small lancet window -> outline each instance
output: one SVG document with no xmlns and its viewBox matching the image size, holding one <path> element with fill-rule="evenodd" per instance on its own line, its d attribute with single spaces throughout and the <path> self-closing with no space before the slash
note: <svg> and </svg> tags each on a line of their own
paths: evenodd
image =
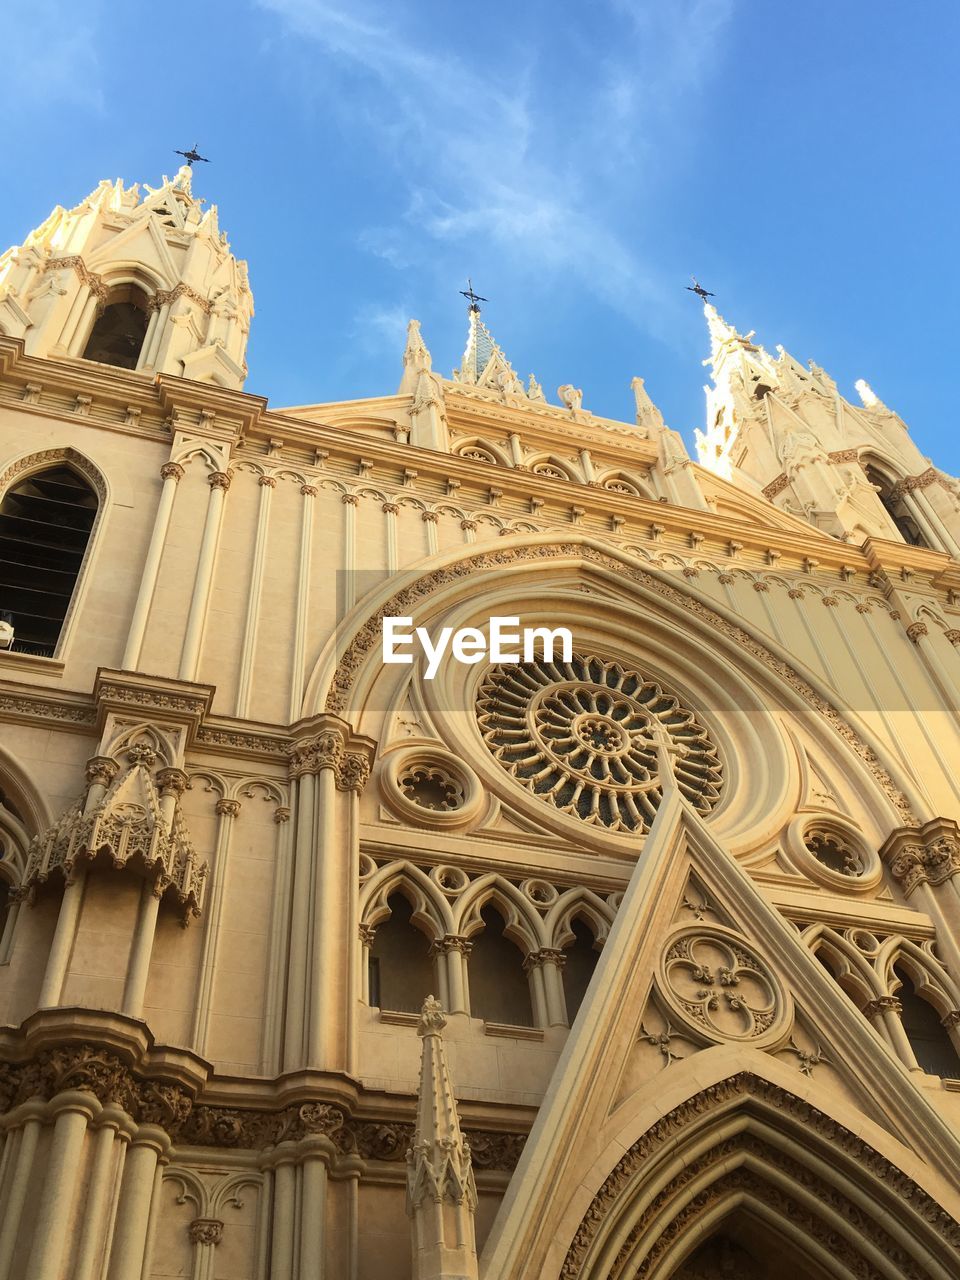
<svg viewBox="0 0 960 1280">
<path fill-rule="evenodd" d="M 102 312 L 96 320 L 83 353 L 85 359 L 128 369 L 136 369 L 149 323 L 148 299 L 140 289 L 130 285 L 112 291 Z"/>
<path fill-rule="evenodd" d="M 929 1074 L 953 1079 L 960 1078 L 960 1059 L 947 1031 L 934 1007 L 917 993 L 909 976 L 896 965 L 894 971 L 902 984 L 896 993 L 902 1007 L 901 1019 L 903 1027 L 919 1066 Z"/>
<path fill-rule="evenodd" d="M 54 654 L 81 567 L 98 506 L 97 496 L 89 484 L 72 468 L 64 464 L 36 472 L 11 487 L 0 502 L 0 615 L 14 627 L 12 650 L 47 657 Z"/>
<path fill-rule="evenodd" d="M 887 477 L 873 467 L 867 466 L 866 471 L 867 480 L 877 489 L 878 498 L 906 543 L 910 545 L 925 547 L 928 545 L 915 521 L 907 509 L 903 499 L 894 497 L 894 487 Z"/>
<path fill-rule="evenodd" d="M 564 950 L 563 984 L 566 1002 L 568 1022 L 571 1027 L 581 1005 L 600 956 L 595 948 L 594 936 L 588 926 L 579 919 L 574 919 L 570 926 L 576 940 Z"/>
<path fill-rule="evenodd" d="M 369 1001 L 372 1006 L 397 1012 L 419 1012 L 425 998 L 436 990 L 434 970 L 428 938 L 412 923 L 412 908 L 403 893 L 395 893 L 387 900 L 391 916 L 377 926 L 369 958 Z"/>
<path fill-rule="evenodd" d="M 523 970 L 522 955 L 516 946 L 504 935 L 505 923 L 501 915 L 491 903 L 481 911 L 484 930 L 472 939 L 473 946 L 469 961 L 469 979 L 471 1014 L 490 1022 L 520 1026 L 533 1026 L 533 1016 L 529 982 Z"/>
</svg>

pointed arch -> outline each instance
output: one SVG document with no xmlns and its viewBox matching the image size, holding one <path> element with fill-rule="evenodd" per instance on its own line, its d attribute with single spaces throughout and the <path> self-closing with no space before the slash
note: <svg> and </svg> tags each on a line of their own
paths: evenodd
<svg viewBox="0 0 960 1280">
<path fill-rule="evenodd" d="M 614 909 L 593 891 L 583 886 L 577 886 L 562 893 L 543 918 L 543 927 L 549 947 L 561 949 L 573 942 L 574 936 L 571 926 L 574 919 L 580 917 L 586 921 L 597 943 L 602 946 L 606 939 L 615 917 Z"/>
<path fill-rule="evenodd" d="M 813 1258 L 824 1274 L 843 1280 L 866 1273 L 894 1280 L 905 1276 L 944 1280 L 955 1274 L 960 1225 L 905 1174 L 858 1135 L 792 1092 L 746 1070 L 702 1089 L 671 1109 L 633 1141 L 608 1170 L 571 1236 L 561 1272 L 565 1280 L 606 1280 L 610 1275 L 665 1280 L 722 1221 L 744 1204 L 761 1216 L 791 1254 Z"/>
<path fill-rule="evenodd" d="M 52 658 L 62 652 L 86 578 L 92 551 L 98 540 L 108 497 L 106 481 L 97 467 L 84 455 L 70 447 L 28 454 L 8 465 L 0 476 L 0 593 L 15 630 L 14 649 Z"/>
<path fill-rule="evenodd" d="M 548 945 L 542 918 L 529 901 L 517 887 L 496 873 L 488 873 L 473 880 L 457 901 L 455 918 L 457 926 L 455 932 L 470 939 L 484 929 L 481 912 L 489 903 L 497 908 L 505 923 L 505 934 L 525 955 Z"/>
<path fill-rule="evenodd" d="M 367 880 L 362 889 L 360 899 L 360 923 L 374 928 L 392 914 L 387 904 L 390 897 L 399 892 L 406 897 L 413 911 L 412 922 L 433 941 L 456 932 L 449 902 L 437 886 L 422 869 L 405 860 L 386 864 Z"/>
<path fill-rule="evenodd" d="M 814 956 L 824 955 L 827 967 L 838 984 L 859 1008 L 884 994 L 883 986 L 874 968 L 854 944 L 829 925 L 822 923 L 815 923 L 803 931 L 802 939 Z"/>
</svg>

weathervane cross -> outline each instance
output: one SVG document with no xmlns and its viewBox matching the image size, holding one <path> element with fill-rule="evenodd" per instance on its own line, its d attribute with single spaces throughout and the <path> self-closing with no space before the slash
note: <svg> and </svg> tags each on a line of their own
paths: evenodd
<svg viewBox="0 0 960 1280">
<path fill-rule="evenodd" d="M 468 299 L 470 305 L 469 310 L 478 314 L 480 310 L 479 303 L 488 301 L 488 299 L 476 294 L 472 285 L 472 280 L 468 278 L 468 291 L 459 291 L 461 295 Z"/>
<path fill-rule="evenodd" d="M 207 158 L 202 156 L 198 150 L 198 144 L 195 143 L 192 149 L 186 151 L 175 149 L 175 154 L 181 155 L 186 159 L 188 167 L 192 167 L 193 163 L 198 161 L 207 163 L 211 162 Z"/>
<path fill-rule="evenodd" d="M 708 298 L 716 296 L 715 294 L 705 289 L 700 283 L 695 276 L 690 276 L 693 282 L 692 286 L 686 286 L 687 291 L 693 292 L 705 303 Z"/>
</svg>

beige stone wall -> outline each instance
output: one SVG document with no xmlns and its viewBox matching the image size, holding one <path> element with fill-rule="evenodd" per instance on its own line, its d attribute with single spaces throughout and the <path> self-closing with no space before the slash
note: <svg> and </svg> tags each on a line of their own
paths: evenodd
<svg viewBox="0 0 960 1280">
<path fill-rule="evenodd" d="M 117 1194 L 117 1237 L 155 1276 L 285 1278 L 320 1250 L 330 1275 L 377 1280 L 411 1275 L 402 1155 L 411 1138 L 421 1046 L 411 1019 L 385 1017 L 363 1000 L 365 959 L 357 931 L 384 918 L 380 882 L 418 899 L 416 926 L 433 941 L 477 936 L 479 908 L 492 892 L 518 956 L 564 951 L 561 898 L 605 938 L 643 847 L 643 834 L 615 835 L 548 808 L 495 762 L 474 723 L 477 671 L 447 671 L 429 688 L 405 667 L 386 668 L 356 640 L 400 587 L 409 592 L 397 605 L 436 626 L 514 612 L 574 627 L 578 649 L 637 665 L 697 713 L 721 753 L 725 786 L 707 825 L 769 903 L 795 924 L 909 939 L 943 977 L 937 997 L 954 1002 L 960 909 L 951 878 L 907 892 L 877 854 L 894 829 L 960 813 L 955 568 L 945 555 L 885 541 L 840 543 L 745 492 L 718 514 L 703 494 L 727 492 L 687 466 L 688 502 L 660 501 L 679 480 L 662 465 L 656 440 L 562 413 L 504 407 L 447 386 L 447 428 L 455 449 L 480 440 L 521 467 L 401 444 L 384 424 L 410 427 L 409 396 L 312 411 L 274 412 L 241 393 L 27 357 L 6 338 L 0 392 L 0 475 L 27 455 L 83 456 L 102 478 L 106 493 L 61 650 L 50 660 L 0 652 L 0 769 L 36 798 L 35 836 L 88 793 L 85 763 L 107 755 L 125 777 L 129 734 L 160 731 L 173 754 L 147 766 L 163 805 L 162 765 L 185 775 L 165 798 L 208 870 L 200 916 L 183 925 L 171 891 L 152 918 L 143 865 L 93 862 L 75 892 L 55 870 L 18 910 L 0 980 L 3 1052 L 17 1076 L 0 1197 L 27 1188 L 13 1277 L 50 1223 L 69 1235 L 85 1202 L 103 1238 L 89 1245 L 96 1277 Z M 556 953 L 528 965 L 534 1028 L 495 1027 L 454 1008 L 444 1034 L 463 1125 L 474 1141 L 480 1246 L 567 1040 Z M 111 1053 L 141 1092 L 100 1096 L 79 1143 L 68 1207 L 47 1202 L 58 1101 L 66 1088 L 93 1089 L 91 1068 L 24 1084 L 20 1066 L 61 1044 Z M 469 801 L 447 819 L 418 809 L 398 784 L 398 764 L 416 753 L 454 771 Z M 125 1144 L 160 1122 L 159 1167 L 106 1165 L 103 1108 L 116 1103 L 129 1117 Z M 843 830 L 866 857 L 860 878 L 825 875 L 804 847 L 804 822 Z M 628 1094 L 658 1091 L 664 1053 L 642 1037 L 625 1077 Z M 835 1064 L 814 1077 L 852 1128 L 864 1100 Z M 152 591 L 143 590 L 163 483 L 175 488 Z M 159 1080 L 189 1101 L 184 1114 L 157 1119 L 142 1090 Z M 914 1069 L 924 1099 L 952 1126 L 956 1094 Z M 37 1013 L 59 922 L 65 942 L 57 997 Z M 453 990 L 470 948 L 435 958 L 438 986 Z M 40 1121 L 37 1151 L 18 1165 L 30 1096 Z M 124 666 L 138 598 L 149 603 L 139 652 Z M 893 1057 L 904 1048 L 881 1013 L 875 1052 Z M 83 417 L 71 411 L 80 375 L 93 400 Z M 460 888 L 430 878 L 443 866 L 461 872 Z M 43 1275 L 73 1277 L 66 1255 Z M 43 387 L 36 403 L 23 404 L 26 381 Z M 138 954 L 144 962 L 142 990 L 131 997 Z M 159 469 L 173 460 L 183 475 L 162 482 Z M 640 493 L 604 486 L 631 476 Z"/>
</svg>

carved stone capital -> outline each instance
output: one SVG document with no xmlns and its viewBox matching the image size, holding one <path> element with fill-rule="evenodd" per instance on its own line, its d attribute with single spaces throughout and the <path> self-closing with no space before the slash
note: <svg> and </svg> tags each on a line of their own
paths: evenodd
<svg viewBox="0 0 960 1280">
<path fill-rule="evenodd" d="M 354 506 L 358 505 L 359 499 L 356 494 L 346 493 L 341 496 L 341 502 L 345 505 L 350 505 Z"/>
<path fill-rule="evenodd" d="M 907 636 L 914 644 L 918 643 L 919 639 L 924 636 L 928 635 L 928 629 L 925 623 L 920 620 L 909 625 L 906 629 Z"/>
<path fill-rule="evenodd" d="M 957 646 L 960 642 L 960 630 L 956 629 L 951 629 L 944 633 L 947 640 L 949 640 L 952 645 Z"/>
<path fill-rule="evenodd" d="M 533 969 L 540 968 L 548 964 L 552 964 L 558 969 L 562 969 L 566 961 L 566 955 L 562 950 L 554 948 L 543 948 L 536 951 L 528 953 L 523 962 L 523 969 L 526 973 Z"/>
<path fill-rule="evenodd" d="M 375 927 L 368 923 L 361 921 L 358 927 L 359 937 L 362 944 L 369 946 L 373 944 L 376 933 Z"/>
<path fill-rule="evenodd" d="M 862 1013 L 868 1020 L 887 1012 L 892 1012 L 898 1016 L 902 1015 L 902 1004 L 898 997 L 888 995 L 871 1000 L 863 1007 Z"/>
<path fill-rule="evenodd" d="M 316 486 L 308 484 L 302 484 L 300 490 L 301 495 L 312 498 L 317 496 L 318 492 L 318 488 Z"/>
<path fill-rule="evenodd" d="M 439 519 L 438 513 L 433 511 L 422 511 L 422 520 L 426 523 L 437 523 Z"/>
<path fill-rule="evenodd" d="M 262 487 L 275 488 L 277 483 L 276 477 L 267 475 L 261 475 L 258 479 L 258 485 Z"/>
<path fill-rule="evenodd" d="M 188 1230 L 190 1239 L 193 1244 L 215 1247 L 221 1243 L 223 1236 L 224 1225 L 221 1220 L 209 1218 L 196 1218 L 190 1224 Z"/>
<path fill-rule="evenodd" d="M 960 827 L 955 821 L 937 817 L 920 827 L 902 827 L 893 832 L 880 851 L 882 858 L 907 897 L 922 882 L 934 886 L 940 885 L 960 872 Z"/>
<path fill-rule="evenodd" d="M 274 822 L 279 825 L 287 822 L 290 818 L 290 808 L 287 806 L 277 806 L 274 812 Z"/>
<path fill-rule="evenodd" d="M 337 789 L 345 791 L 362 791 L 369 778 L 376 747 L 372 740 L 355 734 L 347 723 L 335 716 L 323 715 L 315 719 L 314 724 L 318 726 L 318 732 L 295 742 L 291 749 L 291 775 L 296 778 L 309 773 L 314 775 L 328 768 L 335 772 Z"/>
<path fill-rule="evenodd" d="M 229 473 L 220 471 L 214 471 L 208 478 L 208 483 L 212 489 L 221 489 L 225 491 L 229 490 L 232 481 L 232 477 Z"/>
<path fill-rule="evenodd" d="M 960 1010 L 955 1009 L 947 1012 L 941 1019 L 941 1024 L 948 1030 L 960 1025 Z"/>
<path fill-rule="evenodd" d="M 383 513 L 396 515 L 399 511 L 399 505 L 391 502 L 386 502 L 382 504 Z"/>
<path fill-rule="evenodd" d="M 185 469 L 180 463 L 170 461 L 162 466 L 160 472 L 161 478 L 165 481 L 169 479 L 174 479 L 177 483 L 182 479 L 185 473 Z"/>
<path fill-rule="evenodd" d="M 465 937 L 449 934 L 432 942 L 429 950 L 431 955 L 445 955 L 456 952 L 465 956 L 469 955 L 473 948 L 472 942 Z"/>
<path fill-rule="evenodd" d="M 217 801 L 215 808 L 217 816 L 234 817 L 239 814 L 241 807 L 240 801 L 233 799 L 222 798 Z"/>
<path fill-rule="evenodd" d="M 90 785 L 99 784 L 107 788 L 119 772 L 120 767 L 116 760 L 110 757 L 100 756 L 94 756 L 87 762 L 85 771 L 87 783 Z"/>
<path fill-rule="evenodd" d="M 183 770 L 176 768 L 165 768 L 156 773 L 156 782 L 161 797 L 182 795 L 189 781 L 188 776 Z"/>
</svg>

